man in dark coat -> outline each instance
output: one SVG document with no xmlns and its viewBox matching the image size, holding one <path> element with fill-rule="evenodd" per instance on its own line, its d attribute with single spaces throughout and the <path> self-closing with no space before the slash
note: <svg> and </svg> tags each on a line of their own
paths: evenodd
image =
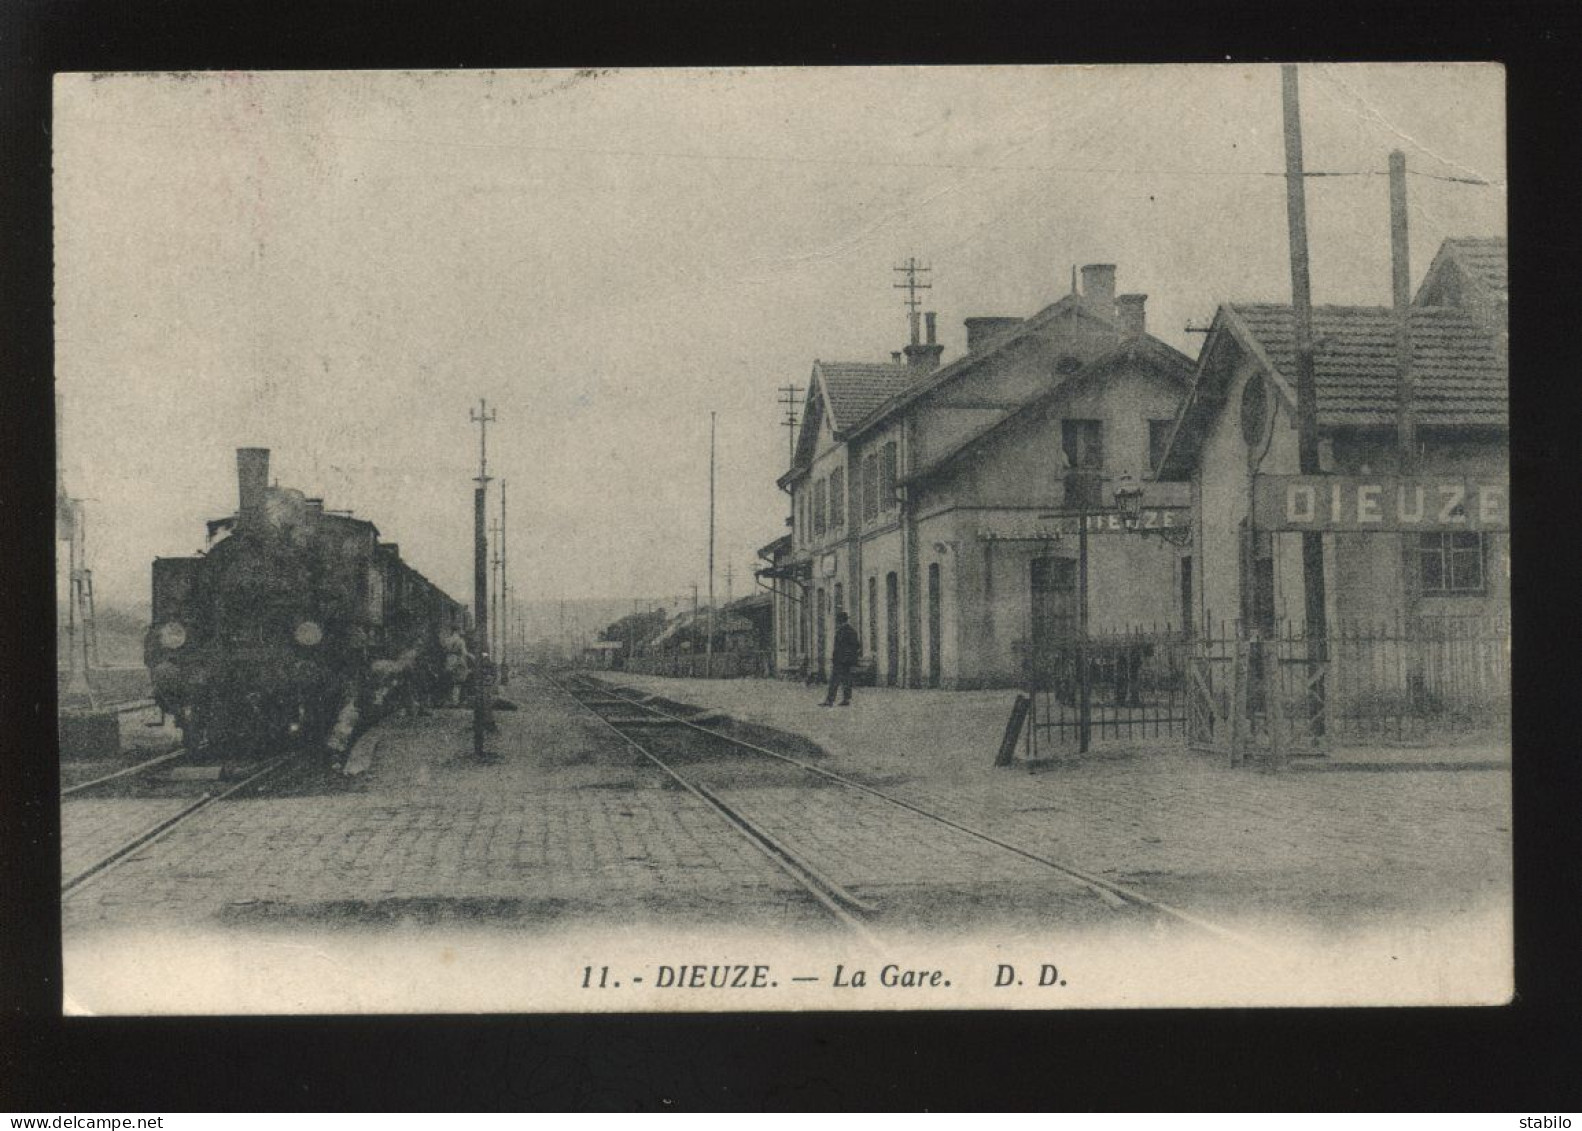
<svg viewBox="0 0 1582 1131">
<path fill-rule="evenodd" d="M 850 705 L 852 692 L 853 672 L 861 657 L 862 646 L 858 633 L 851 625 L 847 614 L 843 611 L 836 613 L 836 624 L 831 657 L 831 672 L 827 696 L 823 703 L 824 707 L 835 705 L 837 689 L 842 689 L 844 694 L 839 705 Z"/>
</svg>

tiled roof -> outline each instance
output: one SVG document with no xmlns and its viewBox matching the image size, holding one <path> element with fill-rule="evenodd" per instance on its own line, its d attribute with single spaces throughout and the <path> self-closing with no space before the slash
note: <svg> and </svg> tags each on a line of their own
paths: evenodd
<svg viewBox="0 0 1582 1131">
<path fill-rule="evenodd" d="M 1180 352 L 1149 335 L 1123 341 L 1119 346 L 1092 360 L 1075 374 L 1059 379 L 1051 386 L 997 420 L 977 430 L 904 479 L 909 482 L 931 478 L 966 452 L 985 442 L 1017 420 L 1031 415 L 1063 392 L 1069 385 L 1094 377 L 1122 362 L 1146 363 L 1182 388 L 1192 380 L 1192 363 Z"/>
<path fill-rule="evenodd" d="M 922 375 L 922 371 L 903 364 L 888 363 L 838 362 L 816 362 L 816 371 L 826 392 L 833 419 L 830 424 L 834 430 L 843 430 L 853 425 L 893 397 L 906 390 Z"/>
<path fill-rule="evenodd" d="M 1506 357 L 1492 334 L 1462 311 L 1446 307 L 1414 307 L 1409 315 L 1418 418 L 1423 425 L 1506 424 L 1508 415 L 1508 373 Z M 1397 373 L 1394 316 L 1388 308 L 1322 306 L 1314 308 L 1315 370 L 1320 425 L 1394 424 Z M 1285 381 L 1294 389 L 1296 376 L 1292 309 L 1288 305 L 1238 304 L 1230 308 Z"/>
<path fill-rule="evenodd" d="M 1061 299 L 1028 318 L 993 333 L 974 350 L 935 370 L 921 373 L 921 379 L 910 380 L 895 395 L 892 403 L 881 402 L 871 407 L 864 417 L 845 423 L 842 427 L 860 426 L 857 433 L 864 432 L 891 416 L 911 401 L 935 388 L 947 384 L 963 373 L 1015 343 L 1035 334 L 1067 312 L 1074 310 L 1104 322 L 1114 323 L 1082 303 L 1078 295 L 1072 294 Z"/>
<path fill-rule="evenodd" d="M 1508 291 L 1508 261 L 1507 240 L 1502 237 L 1492 238 L 1463 238 L 1447 239 L 1443 246 L 1466 271 L 1497 297 L 1505 298 Z"/>
</svg>

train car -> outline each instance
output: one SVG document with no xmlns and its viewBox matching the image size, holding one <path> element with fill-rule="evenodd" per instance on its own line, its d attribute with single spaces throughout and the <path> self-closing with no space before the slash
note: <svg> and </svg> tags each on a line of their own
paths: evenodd
<svg viewBox="0 0 1582 1131">
<path fill-rule="evenodd" d="M 152 570 L 152 623 L 145 642 L 145 656 L 158 706 L 176 719 L 188 746 L 221 759 L 312 742 L 343 752 L 360 723 L 383 707 L 389 687 L 421 685 L 417 675 L 442 665 L 444 642 L 466 628 L 465 608 L 401 560 L 397 545 L 379 542 L 379 530 L 369 521 L 325 510 L 321 500 L 269 484 L 269 450 L 249 448 L 237 450 L 239 505 L 235 515 L 209 522 L 206 551 L 190 557 L 155 559 Z"/>
</svg>

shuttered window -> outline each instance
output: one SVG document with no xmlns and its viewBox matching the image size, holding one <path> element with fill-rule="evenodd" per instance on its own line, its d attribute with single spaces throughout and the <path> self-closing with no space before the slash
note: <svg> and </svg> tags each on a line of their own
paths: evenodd
<svg viewBox="0 0 1582 1131">
<path fill-rule="evenodd" d="M 884 444 L 881 455 L 880 484 L 880 504 L 883 510 L 893 510 L 897 504 L 896 496 L 897 476 L 897 445 L 894 441 Z"/>
<path fill-rule="evenodd" d="M 865 457 L 862 466 L 862 513 L 864 521 L 871 521 L 877 517 L 879 492 L 878 457 L 875 453 Z"/>
<path fill-rule="evenodd" d="M 831 472 L 829 480 L 829 525 L 832 531 L 839 531 L 845 524 L 845 473 L 843 468 L 837 468 Z"/>
</svg>

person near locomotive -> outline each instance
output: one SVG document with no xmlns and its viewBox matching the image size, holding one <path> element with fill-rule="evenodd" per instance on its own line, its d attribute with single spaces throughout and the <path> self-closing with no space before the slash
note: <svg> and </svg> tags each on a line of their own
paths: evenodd
<svg viewBox="0 0 1582 1131">
<path fill-rule="evenodd" d="M 835 706 L 837 690 L 844 692 L 839 705 L 844 706 L 851 704 L 854 671 L 861 658 L 862 648 L 860 637 L 852 625 L 846 612 L 840 610 L 836 615 L 836 624 L 831 655 L 831 671 L 827 694 L 822 706 Z"/>
<path fill-rule="evenodd" d="M 445 698 L 447 705 L 460 706 L 462 690 L 470 676 L 473 664 L 472 656 L 464 638 L 458 630 L 450 628 L 440 641 L 444 655 L 444 671 L 447 684 Z"/>
</svg>

